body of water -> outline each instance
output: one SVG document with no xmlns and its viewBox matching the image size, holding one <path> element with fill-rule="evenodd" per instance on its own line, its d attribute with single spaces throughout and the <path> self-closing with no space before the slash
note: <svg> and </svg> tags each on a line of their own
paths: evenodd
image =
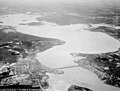
<svg viewBox="0 0 120 91">
<path fill-rule="evenodd" d="M 38 36 L 42 37 L 55 38 L 60 39 L 66 42 L 64 45 L 56 46 L 43 52 L 38 54 L 37 57 L 42 64 L 49 67 L 56 68 L 67 66 L 77 65 L 74 63 L 74 59 L 71 55 L 70 57 L 70 53 L 103 53 L 117 50 L 120 46 L 120 42 L 117 40 L 106 34 L 99 32 L 91 32 L 83 29 L 88 26 L 87 25 L 81 24 L 68 25 L 64 26 L 52 25 L 50 23 L 40 26 L 32 26 L 20 25 L 18 24 L 23 22 L 22 20 L 28 19 L 26 21 L 30 22 L 34 21 L 38 21 L 34 19 L 38 16 L 40 15 L 32 15 L 32 16 L 23 14 L 9 15 L 4 17 L 0 17 L 0 21 L 1 19 L 4 23 L 3 24 L 15 26 L 17 30 L 21 32 Z M 58 75 L 48 74 L 50 77 L 49 82 L 51 87 L 49 91 L 67 91 L 67 89 L 71 84 L 89 87 L 91 88 L 95 91 L 119 91 L 120 89 L 110 86 L 104 84 L 100 81 L 96 75 L 91 72 L 80 67 L 76 67 L 74 68 L 64 69 L 65 74 L 63 75 Z M 30 17 L 30 21 L 29 19 Z"/>
</svg>

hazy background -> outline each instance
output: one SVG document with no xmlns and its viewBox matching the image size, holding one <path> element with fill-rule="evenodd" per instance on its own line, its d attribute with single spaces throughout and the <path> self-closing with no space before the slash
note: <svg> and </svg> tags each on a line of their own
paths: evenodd
<svg viewBox="0 0 120 91">
<path fill-rule="evenodd" d="M 82 4 L 95 4 L 93 5 L 97 4 L 101 4 L 110 3 L 115 3 L 116 1 L 116 3 L 120 2 L 120 0 L 0 0 L 0 2 L 11 3 L 24 4 L 34 4 L 47 3 L 75 3 L 79 4 L 77 3 Z"/>
</svg>

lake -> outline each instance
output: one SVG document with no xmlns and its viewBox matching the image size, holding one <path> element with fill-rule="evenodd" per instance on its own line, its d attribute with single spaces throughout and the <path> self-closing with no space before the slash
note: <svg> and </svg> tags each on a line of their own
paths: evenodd
<svg viewBox="0 0 120 91">
<path fill-rule="evenodd" d="M 4 22 L 2 24 L 2 25 L 6 24 L 7 25 L 11 25 L 15 27 L 16 27 L 17 31 L 42 37 L 55 38 L 60 39 L 66 42 L 64 45 L 56 46 L 52 48 L 40 53 L 37 56 L 37 60 L 38 58 L 40 62 L 46 66 L 54 68 L 76 65 L 74 62 L 74 58 L 69 54 L 71 53 L 103 53 L 107 52 L 116 51 L 120 46 L 120 42 L 117 40 L 106 34 L 99 32 L 91 32 L 83 29 L 87 27 L 87 25 L 83 24 L 74 24 L 62 26 L 58 25 L 56 25 L 50 22 L 42 21 L 44 24 L 45 25 L 36 26 L 18 25 L 21 23 L 37 22 L 36 17 L 38 17 L 41 15 L 35 15 L 19 14 L 15 14 L 13 15 L 0 16 L 0 21 Z M 120 89 L 110 86 L 104 84 L 100 81 L 96 75 L 91 72 L 80 67 L 74 67 L 76 68 L 64 69 L 62 70 L 66 73 L 63 75 L 58 75 L 48 74 L 50 77 L 49 82 L 52 88 L 47 91 L 67 91 L 67 89 L 71 84 L 89 87 L 95 91 L 107 91 L 105 90 L 112 91 L 119 91 Z"/>
</svg>

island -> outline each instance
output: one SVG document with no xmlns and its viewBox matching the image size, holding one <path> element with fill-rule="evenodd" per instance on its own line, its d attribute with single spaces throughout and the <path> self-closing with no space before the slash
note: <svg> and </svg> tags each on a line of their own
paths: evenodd
<svg viewBox="0 0 120 91">
<path fill-rule="evenodd" d="M 45 24 L 41 22 L 31 22 L 29 23 L 21 23 L 18 25 L 22 25 L 35 26 L 40 26 Z"/>
<path fill-rule="evenodd" d="M 0 21 L 0 23 L 3 23 L 3 21 Z"/>
<path fill-rule="evenodd" d="M 71 85 L 68 89 L 68 91 L 94 91 L 88 88 L 79 86 L 73 85 Z"/>
</svg>

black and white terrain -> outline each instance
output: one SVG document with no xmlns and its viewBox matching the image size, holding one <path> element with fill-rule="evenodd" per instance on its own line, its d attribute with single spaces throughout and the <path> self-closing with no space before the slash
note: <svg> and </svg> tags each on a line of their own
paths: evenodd
<svg viewBox="0 0 120 91">
<path fill-rule="evenodd" d="M 10 0 L 0 0 L 0 89 L 7 87 L 13 88 L 13 86 L 18 86 L 19 89 L 26 88 L 33 88 L 38 89 L 42 91 L 100 91 L 120 91 L 120 29 L 120 0 L 83 0 L 85 1 L 77 0 L 50 0 L 52 1 L 46 0 Z"/>
</svg>

